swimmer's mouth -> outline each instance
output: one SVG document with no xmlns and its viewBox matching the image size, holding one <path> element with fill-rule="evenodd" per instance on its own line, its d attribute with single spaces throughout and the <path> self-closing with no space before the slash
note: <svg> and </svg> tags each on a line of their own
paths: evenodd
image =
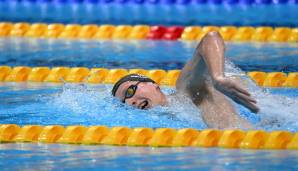
<svg viewBox="0 0 298 171">
<path fill-rule="evenodd" d="M 147 109 L 149 107 L 149 103 L 148 100 L 146 100 L 142 102 L 139 106 L 140 109 Z"/>
</svg>

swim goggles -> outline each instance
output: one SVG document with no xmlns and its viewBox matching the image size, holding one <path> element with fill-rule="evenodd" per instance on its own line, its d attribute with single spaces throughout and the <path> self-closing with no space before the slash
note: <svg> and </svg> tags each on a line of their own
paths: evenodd
<svg viewBox="0 0 298 171">
<path fill-rule="evenodd" d="M 116 93 L 121 84 L 125 83 L 123 82 L 131 81 L 146 82 L 150 82 L 155 83 L 155 81 L 143 75 L 137 74 L 131 74 L 127 75 L 123 77 L 118 81 L 117 81 L 113 87 L 112 91 L 112 95 L 115 96 Z M 132 92 L 134 91 L 130 90 L 128 90 Z"/>
<path fill-rule="evenodd" d="M 124 104 L 126 100 L 127 99 L 132 98 L 135 94 L 137 90 L 138 86 L 139 83 L 140 83 L 142 82 L 138 82 L 136 84 L 132 85 L 129 86 L 125 92 L 125 95 L 123 100 L 122 101 Z"/>
</svg>

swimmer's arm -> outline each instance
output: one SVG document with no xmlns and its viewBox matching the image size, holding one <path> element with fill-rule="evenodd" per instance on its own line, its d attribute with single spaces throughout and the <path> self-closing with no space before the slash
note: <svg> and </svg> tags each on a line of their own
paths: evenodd
<svg viewBox="0 0 298 171">
<path fill-rule="evenodd" d="M 194 103 L 199 106 L 202 112 L 202 117 L 207 125 L 214 128 L 233 128 L 241 126 L 243 128 L 252 128 L 249 122 L 243 119 L 238 115 L 230 101 L 221 92 L 217 91 L 218 87 L 223 87 L 222 90 L 230 89 L 226 86 L 230 84 L 234 86 L 234 83 L 232 83 L 224 77 L 224 52 L 225 48 L 223 40 L 220 35 L 216 32 L 210 32 L 203 38 L 197 47 L 193 56 L 183 68 L 179 77 L 176 83 L 177 93 L 182 92 L 188 94 Z M 211 77 L 211 82 L 207 81 Z"/>
<path fill-rule="evenodd" d="M 199 103 L 208 93 L 206 81 L 210 75 L 212 80 L 218 80 L 216 79 L 224 77 L 224 51 L 225 47 L 223 42 L 220 36 L 217 32 L 210 32 L 204 36 L 201 41 L 197 46 L 193 55 L 193 56 L 187 63 L 182 70 L 180 75 L 176 83 L 176 87 L 178 91 L 186 92 L 190 95 L 194 96 L 193 98 L 199 99 Z"/>
<path fill-rule="evenodd" d="M 222 38 L 218 32 L 209 32 L 201 41 L 196 48 L 195 52 L 193 56 L 184 67 L 181 72 L 180 76 L 177 81 L 176 86 L 177 90 L 187 92 L 191 97 L 197 101 L 197 104 L 200 104 L 205 97 L 209 93 L 207 83 L 208 76 L 210 76 L 214 86 L 219 91 L 233 99 L 236 102 L 243 105 L 248 108 L 253 112 L 258 112 L 259 108 L 256 106 L 256 102 L 250 95 L 247 91 L 243 89 L 231 80 L 225 77 L 224 72 L 224 58 L 225 46 L 224 42 Z"/>
</svg>

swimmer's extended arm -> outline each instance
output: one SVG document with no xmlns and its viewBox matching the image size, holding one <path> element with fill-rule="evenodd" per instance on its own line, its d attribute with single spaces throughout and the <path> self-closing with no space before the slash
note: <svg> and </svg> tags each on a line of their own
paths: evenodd
<svg viewBox="0 0 298 171">
<path fill-rule="evenodd" d="M 224 42 L 222 38 L 218 32 L 210 32 L 203 38 L 197 47 L 193 56 L 184 67 L 177 81 L 176 85 L 177 91 L 183 91 L 189 94 L 194 102 L 199 105 L 205 101 L 206 97 L 210 97 L 213 95 L 218 95 L 218 93 L 214 93 L 208 84 L 206 80 L 210 77 L 213 85 L 217 90 L 233 99 L 236 102 L 243 105 L 251 110 L 251 111 L 256 112 L 259 110 L 254 99 L 250 97 L 250 94 L 239 86 L 233 81 L 225 77 L 224 72 L 224 57 L 225 47 Z M 208 103 L 212 102 L 216 105 L 213 98 Z"/>
</svg>

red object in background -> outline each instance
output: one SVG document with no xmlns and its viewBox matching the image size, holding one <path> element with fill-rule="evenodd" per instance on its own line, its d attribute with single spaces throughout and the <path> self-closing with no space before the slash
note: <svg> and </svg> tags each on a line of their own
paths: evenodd
<svg viewBox="0 0 298 171">
<path fill-rule="evenodd" d="M 149 28 L 151 29 L 150 30 L 147 36 L 147 39 L 151 39 L 155 40 L 158 39 L 162 39 L 163 36 L 167 29 L 166 27 L 162 26 L 153 26 Z"/>
<path fill-rule="evenodd" d="M 181 35 L 184 29 L 184 27 L 178 26 L 171 26 L 173 27 L 169 27 L 166 29 L 166 33 L 163 35 L 162 39 L 169 40 L 176 40 L 181 37 Z"/>
</svg>

